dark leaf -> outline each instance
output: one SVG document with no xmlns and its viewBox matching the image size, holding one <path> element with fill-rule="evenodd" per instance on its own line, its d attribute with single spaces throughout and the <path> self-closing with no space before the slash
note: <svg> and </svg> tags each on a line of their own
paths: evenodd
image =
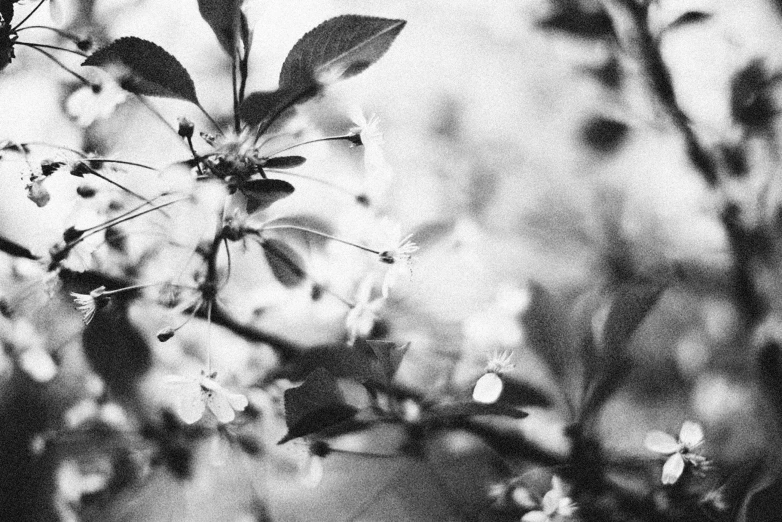
<svg viewBox="0 0 782 522">
<path fill-rule="evenodd" d="M 313 81 L 307 80 L 291 87 L 281 88 L 275 91 L 265 91 L 252 93 L 245 98 L 240 107 L 239 112 L 242 119 L 251 125 L 255 125 L 278 113 L 284 109 L 305 101 L 317 95 L 320 87 Z"/>
<path fill-rule="evenodd" d="M 39 259 L 39 257 L 35 255 L 28 249 L 12 241 L 0 236 L 0 251 L 12 256 L 35 260 Z"/>
<path fill-rule="evenodd" d="M 320 80 L 326 76 L 332 81 L 351 77 L 363 71 L 385 54 L 406 23 L 406 21 L 354 15 L 345 15 L 333 18 L 324 22 L 304 35 L 291 50 L 282 66 L 279 82 L 281 88 L 291 87 L 303 81 Z"/>
<path fill-rule="evenodd" d="M 518 408 L 496 403 L 492 404 L 485 404 L 474 402 L 466 402 L 462 403 L 448 404 L 434 406 L 426 412 L 425 417 L 426 421 L 437 423 L 446 423 L 465 418 L 487 415 L 508 417 L 516 419 L 520 419 L 525 418 L 528 414 Z"/>
<path fill-rule="evenodd" d="M 268 238 L 263 240 L 261 244 L 263 248 L 265 256 L 274 276 L 280 283 L 289 288 L 297 286 L 305 280 L 306 274 L 304 270 L 304 261 L 300 255 L 291 247 L 278 239 Z"/>
<path fill-rule="evenodd" d="M 280 156 L 266 159 L 265 163 L 261 166 L 268 169 L 285 169 L 298 167 L 306 162 L 306 158 L 299 156 Z"/>
<path fill-rule="evenodd" d="M 598 358 L 597 375 L 591 384 L 593 387 L 581 412 L 582 416 L 590 416 L 617 387 L 622 384 L 630 369 L 631 360 L 627 352 L 627 347 L 633 335 L 656 304 L 665 289 L 664 284 L 636 281 L 624 284 L 618 291 L 612 303 L 603 327 L 602 344 Z"/>
<path fill-rule="evenodd" d="M 632 336 L 658 301 L 666 287 L 660 283 L 642 282 L 632 282 L 624 285 L 618 292 L 610 308 L 603 330 L 603 351 L 606 359 L 610 361 L 625 356 L 625 349 Z"/>
<path fill-rule="evenodd" d="M 12 20 L 14 15 L 14 5 L 12 5 L 20 0 L 0 0 L 0 15 L 4 23 L 10 26 Z"/>
<path fill-rule="evenodd" d="M 563 7 L 547 18 L 538 23 L 539 27 L 545 30 L 568 33 L 573 36 L 590 39 L 601 39 L 613 36 L 613 26 L 610 17 L 603 11 L 590 12 L 573 6 L 568 5 L 567 7 Z"/>
<path fill-rule="evenodd" d="M 689 25 L 700 23 L 711 18 L 712 14 L 696 11 L 690 11 L 685 13 L 679 17 L 666 27 L 666 30 L 673 29 Z"/>
<path fill-rule="evenodd" d="M 584 142 L 596 151 L 607 154 L 607 153 L 616 152 L 628 134 L 629 128 L 625 123 L 612 119 L 604 117 L 596 117 L 587 121 L 582 131 L 582 135 Z"/>
<path fill-rule="evenodd" d="M 93 53 L 82 65 L 104 68 L 111 73 L 119 75 L 118 79 L 123 88 L 136 94 L 181 99 L 199 105 L 194 84 L 188 72 L 176 58 L 154 43 L 135 37 L 123 37 Z"/>
<path fill-rule="evenodd" d="M 515 407 L 524 406 L 549 407 L 553 404 L 550 397 L 540 390 L 529 383 L 517 380 L 505 375 L 502 376 L 503 385 L 502 392 L 497 403 Z"/>
<path fill-rule="evenodd" d="M 769 78 L 765 68 L 760 60 L 754 60 L 745 68 L 736 74 L 732 80 L 731 91 L 731 105 L 732 115 L 736 122 L 752 129 L 764 129 L 770 126 L 776 111 L 775 104 L 769 92 L 768 86 Z"/>
<path fill-rule="evenodd" d="M 236 37 L 243 38 L 240 23 L 240 0 L 198 0 L 199 10 L 200 14 L 213 30 L 220 44 L 229 55 L 233 56 Z"/>
<path fill-rule="evenodd" d="M 247 212 L 251 214 L 256 211 L 265 209 L 278 200 L 288 196 L 294 192 L 294 186 L 285 181 L 273 179 L 262 179 L 245 182 L 240 188 L 241 192 L 247 197 Z"/>
<path fill-rule="evenodd" d="M 353 418 L 357 412 L 356 408 L 346 403 L 334 377 L 322 367 L 312 372 L 300 386 L 286 390 L 284 396 L 285 415 L 288 432 L 278 443 L 282 444 L 293 439 L 315 433 Z"/>
<path fill-rule="evenodd" d="M 577 362 L 570 349 L 565 318 L 560 303 L 541 286 L 536 283 L 531 283 L 532 298 L 529 306 L 521 318 L 527 337 L 527 344 L 547 365 L 554 376 L 562 383 L 569 382 L 574 369 L 570 367 Z"/>
<path fill-rule="evenodd" d="M 358 341 L 356 345 L 356 350 L 367 357 L 367 363 L 366 368 L 362 375 L 355 375 L 360 380 L 365 380 L 383 387 L 390 385 L 399 367 L 404 356 L 409 349 L 410 343 L 399 345 L 391 341 L 373 340 Z"/>
<path fill-rule="evenodd" d="M 279 87 L 276 91 L 251 93 L 240 106 L 240 114 L 243 120 L 252 125 L 272 120 L 286 109 L 309 99 L 318 94 L 321 85 L 347 78 L 358 74 L 374 63 L 385 53 L 404 26 L 406 21 L 354 15 L 344 15 L 326 21 L 304 35 L 291 50 L 282 66 L 279 79 Z"/>
</svg>

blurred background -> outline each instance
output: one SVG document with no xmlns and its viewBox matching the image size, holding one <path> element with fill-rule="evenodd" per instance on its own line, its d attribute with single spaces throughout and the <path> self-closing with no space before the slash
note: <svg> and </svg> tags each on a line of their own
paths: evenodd
<svg viewBox="0 0 782 522">
<path fill-rule="evenodd" d="M 351 13 L 407 20 L 407 25 L 387 54 L 363 74 L 328 88 L 324 96 L 301 107 L 293 124 L 326 135 L 348 131 L 353 107 L 380 118 L 385 155 L 396 176 L 378 202 L 379 212 L 399 222 L 419 246 L 410 280 L 402 282 L 387 304 L 379 327 L 386 338 L 411 344 L 396 380 L 430 397 L 468 397 L 492 350 L 513 349 L 512 378 L 551 398 L 527 409 L 530 416 L 497 429 L 517 431 L 556 455 L 569 451 L 563 428 L 572 420 L 552 375 L 528 345 L 529 334 L 517 317 L 530 306 L 533 284 L 545 286 L 562 315 L 605 308 L 608 287 L 639 275 L 674 281 L 632 342 L 633 372 L 604 408 L 598 428 L 604 447 L 618 458 L 654 459 L 642 442 L 653 428 L 676 434 L 683 420 L 697 420 L 705 426 L 708 455 L 727 469 L 756 460 L 772 437 L 737 309 L 720 284 L 731 264 L 726 235 L 718 218 L 719 196 L 710 192 L 692 164 L 679 132 L 650 123 L 643 91 L 619 54 L 610 21 L 595 0 L 470 1 L 248 0 L 245 5 L 254 31 L 248 92 L 274 89 L 285 54 L 304 33 L 330 17 Z M 219 327 L 211 331 L 219 372 L 234 389 L 245 390 L 263 420 L 249 424 L 262 449 L 251 457 L 204 428 L 167 430 L 165 374 L 198 372 L 206 331 L 205 321 L 195 320 L 164 345 L 154 335 L 171 321 L 162 308 L 137 299 L 106 313 L 109 322 L 85 331 L 68 295 L 45 300 L 40 286 L 29 290 L 35 263 L 3 257 L 3 297 L 21 302 L 23 320 L 3 318 L 5 356 L 0 384 L 0 504 L 14 520 L 495 520 L 489 486 L 508 477 L 495 452 L 467 433 L 445 433 L 426 443 L 426 458 L 365 458 L 335 452 L 321 463 L 301 443 L 274 444 L 286 431 L 280 412 L 281 393 L 291 382 L 253 388 L 276 363 L 271 350 Z M 163 168 L 188 157 L 187 147 L 136 100 L 118 91 L 86 92 L 75 77 L 30 48 L 17 47 L 15 60 L 0 74 L 0 140 L 50 143 Z M 782 21 L 774 1 L 668 1 L 653 2 L 651 21 L 681 107 L 701 134 L 716 142 L 735 131 L 730 112 L 732 77 L 754 59 L 779 70 Z M 190 71 L 202 104 L 219 122 L 231 122 L 230 62 L 193 1 L 57 0 L 38 11 L 25 25 L 53 25 L 93 39 L 96 48 L 122 36 L 138 36 L 164 47 Z M 240 318 L 305 346 L 337 342 L 344 338 L 345 305 L 334 299 L 311 300 L 309 289 L 283 289 L 258 262 L 259 248 L 249 247 L 232 258 L 232 282 L 221 296 Z M 25 195 L 24 161 L 5 153 L 0 168 L 6 187 L 0 207 L 0 234 L 44 257 L 66 227 L 94 218 L 96 202 L 77 201 L 76 191 L 86 183 L 103 190 L 99 182 L 62 175 L 47 180 L 51 203 L 40 209 Z M 272 216 L 299 215 L 350 238 L 361 234 L 362 216 L 352 211 L 350 198 L 305 180 L 292 180 L 298 192 L 275 207 Z M 360 151 L 325 144 L 308 149 L 302 173 L 359 192 L 364 182 Z M 367 266 L 362 254 L 333 243 L 312 246 L 311 269 L 334 290 L 350 292 Z M 155 244 L 131 224 L 124 231 L 130 245 L 121 258 L 102 257 L 101 268 L 127 274 Z M 148 197 L 182 181 L 174 170 L 152 175 L 132 170 L 115 171 L 113 178 Z M 178 210 L 165 233 L 184 244 L 198 244 L 198 230 L 210 230 L 211 218 Z M 184 115 L 208 130 L 206 118 L 184 101 L 149 99 L 169 123 Z M 333 444 L 389 452 L 400 434 L 383 431 Z M 145 266 L 142 274 L 175 273 L 189 262 L 183 249 Z M 62 45 L 56 33 L 28 30 L 19 39 Z M 91 79 L 101 73 L 78 66 L 82 58 L 63 54 L 60 60 Z M 122 435 L 75 429 L 92 421 L 115 427 Z M 702 24 L 673 24 L 692 10 L 709 15 Z M 71 435 L 46 445 L 46 435 L 65 426 Z M 20 20 L 36 3 L 20 2 L 15 17 Z M 20 353 L 42 352 L 25 369 Z M 54 362 L 53 376 L 32 370 Z M 514 474 L 529 470 L 524 463 L 511 463 Z"/>
</svg>

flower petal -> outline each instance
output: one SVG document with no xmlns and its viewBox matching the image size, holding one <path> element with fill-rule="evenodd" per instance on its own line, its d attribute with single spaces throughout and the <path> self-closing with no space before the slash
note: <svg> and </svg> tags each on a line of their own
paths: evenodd
<svg viewBox="0 0 782 522">
<path fill-rule="evenodd" d="M 242 411 L 248 406 L 249 402 L 245 395 L 233 393 L 225 392 L 227 398 L 230 405 L 234 410 L 238 411 Z"/>
<path fill-rule="evenodd" d="M 679 478 L 683 472 L 685 464 L 682 455 L 679 453 L 675 453 L 668 458 L 663 467 L 662 478 L 662 484 L 674 484 Z"/>
<path fill-rule="evenodd" d="M 689 421 L 685 421 L 682 425 L 679 436 L 680 442 L 686 446 L 690 450 L 695 448 L 703 443 L 704 439 L 704 434 L 701 425 L 697 423 Z"/>
<path fill-rule="evenodd" d="M 34 347 L 26 350 L 19 355 L 19 365 L 31 378 L 37 382 L 41 383 L 50 381 L 57 373 L 58 368 L 49 353 L 41 347 Z"/>
<path fill-rule="evenodd" d="M 667 455 L 677 452 L 679 448 L 679 445 L 675 438 L 669 434 L 657 430 L 647 433 L 644 444 L 648 450 Z"/>
<path fill-rule="evenodd" d="M 545 494 L 542 501 L 542 508 L 544 513 L 550 516 L 556 514 L 561 500 L 562 500 L 562 492 L 556 489 L 552 489 Z"/>
<path fill-rule="evenodd" d="M 499 398 L 503 389 L 503 383 L 500 377 L 495 373 L 489 372 L 479 378 L 474 387 L 472 397 L 475 402 L 486 404 L 494 404 Z"/>
<path fill-rule="evenodd" d="M 575 513 L 577 508 L 575 504 L 570 497 L 564 497 L 560 499 L 557 509 L 557 514 L 558 514 L 564 517 L 572 517 Z"/>
<path fill-rule="evenodd" d="M 235 417 L 235 413 L 228 399 L 227 394 L 221 390 L 219 391 L 211 391 L 206 394 L 206 404 L 220 423 L 228 423 L 234 420 Z"/>
<path fill-rule="evenodd" d="M 190 424 L 194 423 L 201 419 L 205 410 L 205 406 L 200 387 L 194 381 L 191 385 L 185 384 L 181 384 L 178 400 L 176 406 L 176 412 L 185 423 Z"/>
<path fill-rule="evenodd" d="M 550 518 L 542 511 L 530 511 L 521 518 L 521 522 L 549 522 Z"/>
</svg>

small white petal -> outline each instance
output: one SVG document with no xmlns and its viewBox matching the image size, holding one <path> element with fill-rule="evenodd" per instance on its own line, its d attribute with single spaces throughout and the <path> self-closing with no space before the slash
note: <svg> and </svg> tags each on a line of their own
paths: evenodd
<svg viewBox="0 0 782 522">
<path fill-rule="evenodd" d="M 308 460 L 302 474 L 299 479 L 303 485 L 309 488 L 316 488 L 320 483 L 324 475 L 324 471 L 321 458 L 319 457 L 311 456 Z"/>
<path fill-rule="evenodd" d="M 682 426 L 680 431 L 679 438 L 680 442 L 685 445 L 689 449 L 693 449 L 702 444 L 704 440 L 704 435 L 703 430 L 700 424 L 688 421 L 685 421 Z"/>
<path fill-rule="evenodd" d="M 479 378 L 474 387 L 472 397 L 475 402 L 486 404 L 491 404 L 496 402 L 499 398 L 503 389 L 503 383 L 501 379 L 496 373 L 491 372 L 485 374 Z"/>
<path fill-rule="evenodd" d="M 550 518 L 544 512 L 540 511 L 532 511 L 527 513 L 521 518 L 521 522 L 550 522 Z"/>
<path fill-rule="evenodd" d="M 576 511 L 576 506 L 574 502 L 569 497 L 565 497 L 560 499 L 558 507 L 556 513 L 564 517 L 570 517 L 574 515 Z"/>
<path fill-rule="evenodd" d="M 647 434 L 644 443 L 645 446 L 648 450 L 667 455 L 677 452 L 679 448 L 679 445 L 675 438 L 669 434 L 659 431 L 652 431 Z"/>
<path fill-rule="evenodd" d="M 682 455 L 679 453 L 675 453 L 669 457 L 663 467 L 662 478 L 662 483 L 667 485 L 670 484 L 674 484 L 679 478 L 683 472 L 685 464 Z"/>
<path fill-rule="evenodd" d="M 49 382 L 57 373 L 57 367 L 49 353 L 41 348 L 30 348 L 21 353 L 19 357 L 19 365 L 32 379 L 40 383 Z"/>
<path fill-rule="evenodd" d="M 220 423 L 229 423 L 235 419 L 235 413 L 229 401 L 225 392 L 221 391 L 211 391 L 206 394 L 206 404 Z"/>
<path fill-rule="evenodd" d="M 550 516 L 556 514 L 559 507 L 562 496 L 561 491 L 556 490 L 552 489 L 545 494 L 542 501 L 542 508 L 545 513 Z"/>
<path fill-rule="evenodd" d="M 201 390 L 197 383 L 193 382 L 193 386 L 182 385 L 180 390 L 176 408 L 176 412 L 185 423 L 192 424 L 201 419 L 205 410 L 204 400 L 201 393 Z"/>
<path fill-rule="evenodd" d="M 233 393 L 225 392 L 227 398 L 230 405 L 234 410 L 238 411 L 242 411 L 248 406 L 249 402 L 245 395 Z"/>
</svg>

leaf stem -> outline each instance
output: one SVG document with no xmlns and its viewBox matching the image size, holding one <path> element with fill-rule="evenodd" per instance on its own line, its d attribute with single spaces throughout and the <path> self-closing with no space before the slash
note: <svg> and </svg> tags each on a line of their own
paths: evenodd
<svg viewBox="0 0 782 522">
<path fill-rule="evenodd" d="M 136 93 L 133 93 L 143 106 L 148 110 L 160 121 L 173 133 L 177 136 L 177 142 L 181 143 L 180 137 L 177 130 L 173 127 L 153 105 L 140 94 Z"/>
<path fill-rule="evenodd" d="M 58 59 L 48 52 L 38 47 L 38 46 L 20 42 L 17 42 L 21 45 L 32 49 L 41 53 L 51 60 L 61 68 L 75 77 L 84 84 L 88 86 L 92 87 L 94 84 L 79 74 L 69 68 Z"/>
<path fill-rule="evenodd" d="M 220 135 L 224 135 L 223 131 L 222 130 L 219 125 L 210 114 L 206 111 L 204 107 L 199 103 L 200 104 L 196 104 L 197 107 L 206 117 L 215 128 Z"/>
</svg>

